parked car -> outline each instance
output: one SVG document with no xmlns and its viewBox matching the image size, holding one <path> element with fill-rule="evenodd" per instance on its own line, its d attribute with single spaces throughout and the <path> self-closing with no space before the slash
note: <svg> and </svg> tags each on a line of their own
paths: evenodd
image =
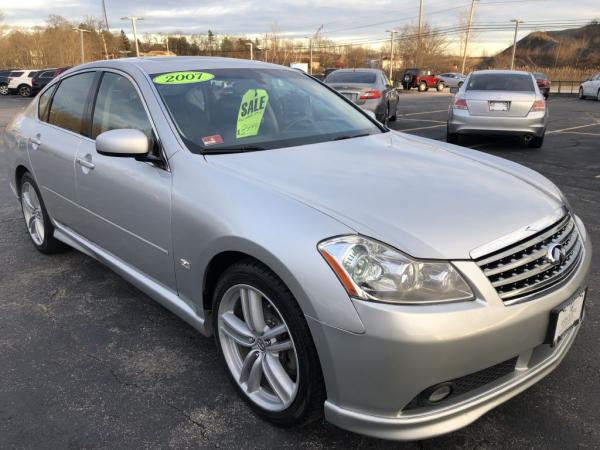
<svg viewBox="0 0 600 450">
<path fill-rule="evenodd" d="M 545 74 L 540 72 L 534 72 L 533 75 L 535 79 L 539 89 L 545 99 L 548 99 L 550 91 L 551 85 L 551 81 L 547 78 Z"/>
<path fill-rule="evenodd" d="M 405 90 L 409 90 L 412 88 L 416 88 L 420 91 L 426 91 L 430 88 L 435 88 L 439 91 L 443 90 L 445 86 L 444 82 L 435 75 L 433 71 L 413 68 L 409 68 L 404 71 L 402 78 L 402 84 Z"/>
<path fill-rule="evenodd" d="M 397 116 L 398 94 L 384 72 L 379 69 L 338 69 L 328 75 L 324 82 L 348 99 L 366 110 L 373 112 L 378 120 L 383 123 L 387 123 L 387 121 L 395 121 Z"/>
<path fill-rule="evenodd" d="M 17 93 L 23 97 L 27 97 L 31 96 L 32 92 L 32 77 L 36 74 L 36 70 L 19 70 L 13 71 L 9 74 L 8 89 L 9 93 Z"/>
<path fill-rule="evenodd" d="M 600 101 L 600 72 L 591 78 L 582 82 L 579 88 L 579 98 L 584 99 L 588 97 L 592 97 Z"/>
<path fill-rule="evenodd" d="M 554 184 L 533 170 L 488 154 L 390 130 L 316 80 L 296 70 L 256 61 L 192 57 L 112 60 L 85 64 L 54 80 L 6 128 L 2 166 L 8 170 L 11 186 L 21 203 L 25 224 L 35 248 L 49 254 L 69 245 L 101 261 L 204 334 L 214 337 L 220 358 L 235 389 L 255 412 L 279 426 L 291 426 L 319 418 L 324 408 L 326 419 L 343 428 L 380 438 L 419 440 L 458 429 L 528 388 L 555 369 L 571 347 L 580 328 L 592 251 L 587 230 Z M 225 82 L 233 88 L 222 93 Z"/>
<path fill-rule="evenodd" d="M 443 82 L 446 87 L 456 87 L 460 88 L 464 83 L 466 76 L 463 74 L 449 72 L 451 73 L 443 73 L 436 76 Z"/>
<path fill-rule="evenodd" d="M 44 87 L 53 79 L 62 73 L 70 68 L 70 66 L 66 67 L 56 68 L 41 70 L 39 71 L 33 76 L 31 81 L 32 85 L 32 94 L 36 94 L 38 92 Z"/>
<path fill-rule="evenodd" d="M 531 73 L 505 70 L 484 70 L 471 73 L 467 78 L 464 85 L 460 89 L 449 109 L 449 115 L 447 125 L 447 141 L 451 143 L 457 143 L 460 134 L 509 134 L 522 136 L 530 147 L 538 148 L 542 146 L 546 129 L 548 117 L 547 105 Z"/>
<path fill-rule="evenodd" d="M 323 77 L 325 78 L 330 74 L 339 69 L 335 68 L 325 68 L 323 73 Z"/>
<path fill-rule="evenodd" d="M 8 87 L 8 79 L 11 72 L 12 71 L 0 71 L 0 95 L 8 95 L 9 92 Z"/>
</svg>

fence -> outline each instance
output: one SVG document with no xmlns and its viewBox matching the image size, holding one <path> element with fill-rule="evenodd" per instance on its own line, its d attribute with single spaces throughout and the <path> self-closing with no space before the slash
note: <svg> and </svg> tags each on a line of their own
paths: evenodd
<svg viewBox="0 0 600 450">
<path fill-rule="evenodd" d="M 579 87 L 582 83 L 579 81 L 570 81 L 559 80 L 555 81 L 551 81 L 551 86 L 550 93 L 567 94 L 574 94 L 578 93 Z"/>
</svg>

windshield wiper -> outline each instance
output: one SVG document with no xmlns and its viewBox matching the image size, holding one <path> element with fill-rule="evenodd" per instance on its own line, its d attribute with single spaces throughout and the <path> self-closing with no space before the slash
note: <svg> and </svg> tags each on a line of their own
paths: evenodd
<svg viewBox="0 0 600 450">
<path fill-rule="evenodd" d="M 363 133 L 365 134 L 348 135 L 344 135 L 334 138 L 333 141 L 336 141 L 349 139 L 368 136 L 371 134 L 369 133 Z"/>
<path fill-rule="evenodd" d="M 202 151 L 206 154 L 220 154 L 235 153 L 239 153 L 249 151 L 256 151 L 267 150 L 267 147 L 255 146 L 241 146 L 243 147 L 225 148 L 215 148 L 205 149 Z"/>
</svg>

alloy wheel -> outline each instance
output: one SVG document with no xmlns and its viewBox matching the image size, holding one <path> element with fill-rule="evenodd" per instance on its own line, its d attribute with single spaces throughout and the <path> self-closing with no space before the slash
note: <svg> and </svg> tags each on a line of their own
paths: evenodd
<svg viewBox="0 0 600 450">
<path fill-rule="evenodd" d="M 6 84 L 2 84 L 1 86 L 0 84 L 0 95 L 7 95 L 8 93 L 8 86 Z"/>
<path fill-rule="evenodd" d="M 44 217 L 39 198 L 33 186 L 29 182 L 25 182 L 22 187 L 21 199 L 23 212 L 28 231 L 32 239 L 37 246 L 41 246 L 43 244 L 45 237 L 45 232 Z"/>
<path fill-rule="evenodd" d="M 232 375 L 240 388 L 256 405 L 273 412 L 285 410 L 292 404 L 298 392 L 299 380 L 298 358 L 294 342 L 288 327 L 280 312 L 266 295 L 250 285 L 237 284 L 228 289 L 219 303 L 218 314 L 218 337 L 225 360 Z"/>
<path fill-rule="evenodd" d="M 27 86 L 22 86 L 19 90 L 19 94 L 23 97 L 29 97 L 31 94 L 31 89 Z"/>
</svg>

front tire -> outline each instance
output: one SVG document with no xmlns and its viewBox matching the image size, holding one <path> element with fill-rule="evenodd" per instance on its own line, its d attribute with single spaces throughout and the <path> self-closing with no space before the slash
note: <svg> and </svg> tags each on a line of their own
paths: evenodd
<svg viewBox="0 0 600 450">
<path fill-rule="evenodd" d="M 583 94 L 583 89 L 581 86 L 579 89 L 578 98 L 581 99 L 585 99 L 584 92 Z"/>
<path fill-rule="evenodd" d="M 53 238 L 54 229 L 44 204 L 39 190 L 33 178 L 29 173 L 25 173 L 21 178 L 20 187 L 20 195 L 22 210 L 28 232 L 31 239 L 37 250 L 45 254 L 51 254 L 60 252 L 69 249 L 67 245 Z"/>
<path fill-rule="evenodd" d="M 2 84 L 0 84 L 0 95 L 8 95 L 9 93 L 8 85 L 4 83 Z"/>
<path fill-rule="evenodd" d="M 422 81 L 424 82 L 420 82 L 420 85 L 419 83 L 418 88 L 419 92 L 423 92 L 427 90 L 427 86 L 426 82 Z"/>
<path fill-rule="evenodd" d="M 213 323 L 217 347 L 234 387 L 254 412 L 276 425 L 286 427 L 303 424 L 321 417 L 325 390 L 317 353 L 307 323 L 301 310 L 291 293 L 279 278 L 265 266 L 253 260 L 248 259 L 235 264 L 225 271 L 218 282 L 213 299 Z"/>
<path fill-rule="evenodd" d="M 442 92 L 444 90 L 445 86 L 443 82 L 439 82 L 437 86 L 437 90 L 438 92 Z"/>
</svg>

